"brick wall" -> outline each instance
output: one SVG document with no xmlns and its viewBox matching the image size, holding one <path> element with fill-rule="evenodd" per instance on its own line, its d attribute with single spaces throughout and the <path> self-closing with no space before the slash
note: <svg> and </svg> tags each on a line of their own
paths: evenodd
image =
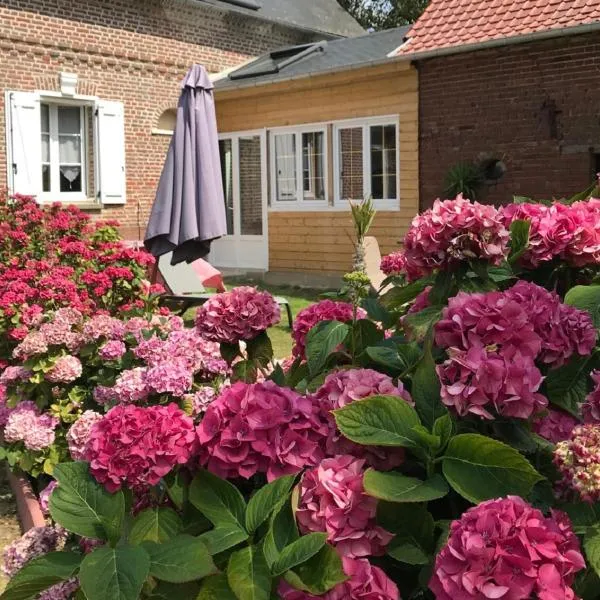
<svg viewBox="0 0 600 600">
<path fill-rule="evenodd" d="M 150 134 L 163 111 L 177 105 L 179 82 L 191 64 L 197 62 L 205 65 L 211 73 L 223 70 L 276 47 L 309 41 L 307 34 L 245 16 L 241 17 L 201 5 L 193 6 L 177 1 L 143 0 L 0 0 L 0 86 L 3 91 L 59 90 L 58 75 L 61 71 L 74 72 L 79 76 L 78 93 L 124 102 L 125 108 L 127 186 L 127 203 L 125 207 L 107 207 L 101 211 L 102 217 L 119 219 L 123 225 L 123 233 L 128 237 L 143 235 L 169 141 L 169 137 Z M 5 108 L 2 100 L 0 111 L 0 187 L 6 186 Z"/>
<path fill-rule="evenodd" d="M 594 153 L 600 153 L 600 34 L 589 34 L 435 58 L 419 63 L 420 147 L 420 203 L 424 208 L 443 193 L 445 175 L 450 167 L 460 161 L 477 159 L 482 154 L 504 160 L 508 171 L 499 183 L 483 191 L 482 201 L 493 203 L 509 202 L 513 195 L 533 196 L 537 198 L 568 195 L 582 190 L 590 184 L 596 168 Z"/>
</svg>

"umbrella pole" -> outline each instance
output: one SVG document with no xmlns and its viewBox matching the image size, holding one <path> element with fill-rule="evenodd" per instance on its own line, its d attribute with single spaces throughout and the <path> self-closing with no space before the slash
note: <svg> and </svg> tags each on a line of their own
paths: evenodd
<svg viewBox="0 0 600 600">
<path fill-rule="evenodd" d="M 156 258 L 155 262 L 152 268 L 150 280 L 153 285 L 157 283 L 158 273 L 158 258 Z"/>
</svg>

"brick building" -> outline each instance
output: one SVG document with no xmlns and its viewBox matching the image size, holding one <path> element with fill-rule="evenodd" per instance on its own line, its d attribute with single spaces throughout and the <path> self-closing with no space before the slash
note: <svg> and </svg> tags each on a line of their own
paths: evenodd
<svg viewBox="0 0 600 600">
<path fill-rule="evenodd" d="M 448 170 L 459 162 L 497 159 L 505 164 L 506 172 L 498 181 L 484 186 L 478 199 L 491 203 L 507 202 L 515 195 L 543 198 L 571 195 L 588 187 L 600 165 L 600 3 L 596 0 L 568 0 L 559 2 L 502 0 L 493 3 L 483 0 L 432 0 L 427 10 L 409 32 L 407 40 L 396 52 L 396 56 L 410 58 L 417 67 L 419 75 L 419 103 L 420 205 L 425 208 L 444 192 L 444 181 Z"/>
<path fill-rule="evenodd" d="M 143 234 L 168 144 L 179 92 L 179 82 L 192 63 L 201 63 L 212 73 L 221 72 L 273 48 L 356 35 L 363 30 L 334 0 L 317 0 L 307 3 L 294 0 L 83 0 L 0 0 L 0 84 L 5 93 L 0 121 L 0 163 L 6 165 L 0 185 L 16 192 L 36 194 L 41 201 L 73 202 L 104 218 L 116 218 L 122 223 L 124 236 L 136 238 Z"/>
</svg>

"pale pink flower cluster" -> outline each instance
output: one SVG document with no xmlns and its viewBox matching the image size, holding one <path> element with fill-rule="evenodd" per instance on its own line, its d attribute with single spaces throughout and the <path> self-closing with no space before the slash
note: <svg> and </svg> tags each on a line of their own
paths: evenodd
<svg viewBox="0 0 600 600">
<path fill-rule="evenodd" d="M 594 384 L 594 389 L 587 396 L 581 407 L 581 410 L 583 418 L 586 423 L 593 423 L 600 424 L 600 370 L 595 370 L 591 373 L 591 377 Z"/>
<path fill-rule="evenodd" d="M 213 401 L 217 398 L 217 392 L 212 386 L 202 386 L 193 393 L 185 395 L 183 399 L 190 403 L 192 408 L 192 416 L 196 417 L 204 414 Z"/>
<path fill-rule="evenodd" d="M 340 554 L 351 558 L 384 555 L 386 546 L 394 536 L 376 524 L 377 500 L 364 492 L 363 482 L 365 461 L 349 455 L 339 455 L 332 458 L 326 458 L 316 467 L 306 471 L 300 481 L 298 506 L 295 515 L 302 533 L 319 532 L 326 532 L 328 542 L 336 547 Z"/>
<path fill-rule="evenodd" d="M 57 584 L 40 593 L 36 600 L 68 600 L 72 598 L 74 593 L 78 590 L 80 586 L 78 578 L 72 578 L 68 580 Z"/>
<path fill-rule="evenodd" d="M 197 430 L 201 448 L 201 463 L 214 473 L 223 478 L 250 478 L 256 473 L 266 473 L 269 481 L 283 475 L 297 473 L 306 467 L 317 465 L 324 457 L 323 450 L 330 426 L 319 414 L 318 408 L 310 398 L 304 397 L 289 388 L 281 387 L 270 381 L 256 384 L 248 384 L 240 382 L 222 390 L 218 398 L 210 404 Z"/>
<path fill-rule="evenodd" d="M 59 527 L 44 526 L 42 527 L 34 527 L 5 548 L 3 558 L 2 571 L 7 577 L 11 578 L 27 563 L 33 559 L 53 551 L 61 549 L 65 542 L 68 534 L 65 530 Z"/>
<path fill-rule="evenodd" d="M 575 492 L 584 502 L 593 503 L 600 500 L 600 425 L 594 424 L 583 424 L 574 428 L 569 439 L 558 443 L 554 452 L 554 463 L 563 477 L 560 486 L 567 496 L 571 492 Z"/>
<path fill-rule="evenodd" d="M 553 409 L 548 409 L 547 413 L 542 416 L 535 418 L 532 424 L 533 431 L 543 438 L 555 444 L 562 441 L 569 439 L 573 430 L 579 423 L 577 419 L 570 415 L 562 411 Z"/>
<path fill-rule="evenodd" d="M 501 214 L 495 207 L 472 202 L 459 195 L 455 200 L 436 200 L 432 208 L 416 216 L 413 220 L 404 240 L 404 258 L 406 265 L 404 269 L 411 280 L 439 269 L 446 268 L 464 261 L 481 260 L 497 265 L 506 257 L 508 250 L 509 233 L 503 223 Z"/>
<path fill-rule="evenodd" d="M 80 377 L 83 370 L 81 361 L 77 357 L 70 355 L 66 355 L 58 358 L 51 370 L 46 374 L 46 378 L 53 383 L 71 383 Z"/>
<path fill-rule="evenodd" d="M 298 357 L 305 358 L 305 351 L 306 337 L 309 331 L 318 323 L 322 321 L 331 321 L 348 322 L 353 320 L 354 314 L 354 309 L 351 303 L 329 300 L 327 299 L 311 305 L 299 312 L 293 324 L 292 336 L 294 341 L 293 352 L 294 357 Z M 360 307 L 357 312 L 357 319 L 362 319 L 366 317 L 366 312 Z"/>
<path fill-rule="evenodd" d="M 323 595 L 318 596 L 293 588 L 282 579 L 277 591 L 280 600 L 400 600 L 399 590 L 396 585 L 385 573 L 381 568 L 373 566 L 367 559 L 355 559 L 348 557 L 342 557 L 343 569 L 348 578 L 345 582 L 339 584 Z"/>
<path fill-rule="evenodd" d="M 534 598 L 541 600 L 576 600 L 572 586 L 576 573 L 585 567 L 578 539 L 566 514 L 554 510 L 550 517 L 546 517 L 519 497 L 509 496 L 502 499 L 488 501 L 466 511 L 459 519 L 452 522 L 447 543 L 437 555 L 429 586 L 437 600 L 490 600 L 494 599 L 527 600 Z"/>
<path fill-rule="evenodd" d="M 31 401 L 23 401 L 16 406 L 9 414 L 4 430 L 4 438 L 6 442 L 11 443 L 22 442 L 27 449 L 33 451 L 40 451 L 52 445 L 55 440 L 55 429 L 60 421 L 56 418 L 46 413 L 41 413 L 35 403 Z"/>
<path fill-rule="evenodd" d="M 138 403 L 147 399 L 151 392 L 151 390 L 146 380 L 147 367 L 136 367 L 122 372 L 121 372 L 110 392 L 106 391 L 106 397 L 117 401 L 121 403 Z"/>
<path fill-rule="evenodd" d="M 100 347 L 98 353 L 99 357 L 103 360 L 110 361 L 116 361 L 122 358 L 127 350 L 125 343 L 120 340 L 108 340 L 104 345 Z"/>
<path fill-rule="evenodd" d="M 145 381 L 147 386 L 156 394 L 170 394 L 178 398 L 182 397 L 191 390 L 193 383 L 193 375 L 185 360 L 180 358 L 176 358 L 149 368 L 145 372 Z"/>
<path fill-rule="evenodd" d="M 196 325 L 201 336 L 208 340 L 220 343 L 236 343 L 253 339 L 266 330 L 280 321 L 280 308 L 272 295 L 267 292 L 260 292 L 255 288 L 246 286 L 235 288 L 228 292 L 217 294 L 211 298 L 197 310 Z"/>
<path fill-rule="evenodd" d="M 126 330 L 126 325 L 119 319 L 104 314 L 100 314 L 92 317 L 84 323 L 82 332 L 84 340 L 88 343 L 95 342 L 101 339 L 112 340 L 119 340 L 124 337 Z M 147 323 L 143 318 L 142 322 Z M 134 320 L 132 318 L 128 323 Z"/>
<path fill-rule="evenodd" d="M 88 409 L 71 425 L 66 435 L 69 452 L 73 461 L 80 461 L 85 460 L 85 450 L 90 434 L 92 428 L 94 424 L 102 420 L 103 415 Z"/>
<path fill-rule="evenodd" d="M 357 457 L 364 458 L 369 465 L 381 470 L 388 470 L 400 465 L 404 460 L 404 452 L 402 448 L 395 448 L 368 446 L 363 446 L 350 441 L 341 434 L 336 426 L 332 411 L 345 406 L 355 401 L 376 395 L 399 396 L 412 405 L 412 400 L 409 393 L 405 390 L 401 381 L 395 384 L 389 376 L 370 369 L 348 369 L 331 373 L 326 378 L 323 384 L 315 393 L 313 397 L 323 416 L 330 424 L 330 430 L 326 444 L 326 452 L 329 457 L 338 454 L 351 454 Z"/>
<path fill-rule="evenodd" d="M 19 381 L 24 381 L 30 377 L 32 373 L 24 367 L 20 366 L 7 366 L 0 376 L 0 384 L 8 384 L 13 383 Z"/>
<path fill-rule="evenodd" d="M 48 350 L 48 344 L 43 334 L 34 330 L 27 334 L 25 338 L 13 349 L 13 358 L 21 360 L 25 360 L 32 356 L 39 354 L 45 354 Z"/>
<path fill-rule="evenodd" d="M 172 403 L 167 406 L 151 406 L 143 408 L 131 405 L 124 405 L 113 408 L 99 421 L 92 426 L 85 452 L 85 458 L 90 464 L 90 473 L 110 492 L 114 492 L 125 485 L 133 489 L 146 487 L 155 485 L 176 466 L 186 464 L 195 452 L 197 444 L 193 420 Z"/>
</svg>

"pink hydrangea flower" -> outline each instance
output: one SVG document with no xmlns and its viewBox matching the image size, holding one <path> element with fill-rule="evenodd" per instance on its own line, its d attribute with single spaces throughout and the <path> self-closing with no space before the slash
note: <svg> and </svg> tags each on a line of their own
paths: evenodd
<svg viewBox="0 0 600 600">
<path fill-rule="evenodd" d="M 562 255 L 568 263 L 576 267 L 582 267 L 588 265 L 596 265 L 600 263 L 600 200 L 596 199 L 577 202 L 563 210 L 571 221 L 570 225 L 572 234 Z"/>
<path fill-rule="evenodd" d="M 394 582 L 378 567 L 373 566 L 367 559 L 355 559 L 348 557 L 342 557 L 343 569 L 348 578 L 348 580 L 336 586 L 324 595 L 316 596 L 294 588 L 282 580 L 278 588 L 278 595 L 281 600 L 400 600 L 399 590 Z"/>
<path fill-rule="evenodd" d="M 40 451 L 52 445 L 55 440 L 55 429 L 59 422 L 57 418 L 45 413 L 41 413 L 33 401 L 24 401 L 11 411 L 4 429 L 4 438 L 6 442 L 11 443 L 22 442 L 27 449 L 33 451 Z"/>
<path fill-rule="evenodd" d="M 5 548 L 3 558 L 2 571 L 7 577 L 11 578 L 27 563 L 33 559 L 53 551 L 61 549 L 67 539 L 68 533 L 63 529 L 59 527 L 44 526 L 42 527 L 34 527 Z"/>
<path fill-rule="evenodd" d="M 213 401 L 217 398 L 217 392 L 213 387 L 207 386 L 202 386 L 192 394 L 188 394 L 184 396 L 184 400 L 190 402 L 192 407 L 192 416 L 196 417 L 204 414 Z"/>
<path fill-rule="evenodd" d="M 323 447 L 329 431 L 329 424 L 321 418 L 317 407 L 310 398 L 301 396 L 291 389 L 280 387 L 269 381 L 257 384 L 237 383 L 223 390 L 217 399 L 211 403 L 197 430 L 201 448 L 201 461 L 210 471 L 224 478 L 242 477 L 248 479 L 258 472 L 266 474 L 269 481 L 283 475 L 297 473 L 306 467 L 318 464 L 323 457 Z"/>
<path fill-rule="evenodd" d="M 92 426 L 85 452 L 85 459 L 90 462 L 90 473 L 111 492 L 115 492 L 124 484 L 131 488 L 142 488 L 155 485 L 176 466 L 187 463 L 195 452 L 197 444 L 193 421 L 174 404 L 166 406 L 152 406 L 143 408 L 132 405 L 124 405 L 113 408 L 99 421 Z"/>
<path fill-rule="evenodd" d="M 37 600 L 68 600 L 72 598 L 74 593 L 78 590 L 80 586 L 78 578 L 73 578 L 54 585 L 46 590 L 42 591 L 37 598 Z"/>
<path fill-rule="evenodd" d="M 569 439 L 573 430 L 579 423 L 574 417 L 562 411 L 553 409 L 549 409 L 547 414 L 535 419 L 532 424 L 533 431 L 540 436 L 554 444 Z"/>
<path fill-rule="evenodd" d="M 61 356 L 55 363 L 52 369 L 46 374 L 46 378 L 51 382 L 56 383 L 71 383 L 81 376 L 83 368 L 81 362 L 77 357 L 70 355 Z"/>
<path fill-rule="evenodd" d="M 440 268 L 446 268 L 467 260 L 483 260 L 493 264 L 498 264 L 506 257 L 509 237 L 509 233 L 503 223 L 501 214 L 495 207 L 472 202 L 459 195 L 455 200 L 436 200 L 432 208 L 416 216 L 413 220 L 404 240 L 404 258 L 406 263 L 405 270 L 419 272 L 426 274 Z"/>
<path fill-rule="evenodd" d="M 353 307 L 350 303 L 328 300 L 324 300 L 311 305 L 299 312 L 293 324 L 292 336 L 294 340 L 293 356 L 305 358 L 305 343 L 308 332 L 318 323 L 322 321 L 334 320 L 341 322 L 348 322 L 353 320 Z M 366 312 L 359 308 L 357 314 L 357 319 L 362 319 L 366 317 Z"/>
<path fill-rule="evenodd" d="M 51 494 L 58 485 L 57 481 L 53 480 L 39 493 L 39 505 L 43 515 L 47 517 L 49 514 L 49 503 Z"/>
<path fill-rule="evenodd" d="M 251 340 L 267 329 L 280 321 L 280 308 L 272 295 L 267 292 L 261 292 L 252 287 L 238 287 L 228 292 L 216 294 L 197 310 L 196 325 L 200 334 L 208 340 L 220 343 L 236 343 L 241 340 Z"/>
<path fill-rule="evenodd" d="M 102 420 L 103 415 L 93 411 L 87 410 L 81 415 L 77 421 L 71 425 L 66 435 L 70 456 L 75 461 L 80 461 L 85 460 L 85 450 L 90 434 L 91 429 L 94 424 Z"/>
<path fill-rule="evenodd" d="M 420 312 L 431 305 L 430 301 L 429 296 L 432 286 L 427 286 L 422 292 L 418 294 L 408 311 L 409 314 L 416 313 Z"/>
<path fill-rule="evenodd" d="M 587 395 L 585 402 L 581 405 L 581 410 L 583 418 L 586 423 L 593 423 L 600 424 L 600 370 L 595 370 L 590 374 L 594 384 L 594 388 L 591 393 Z"/>
<path fill-rule="evenodd" d="M 335 457 L 323 460 L 318 467 L 307 470 L 302 477 L 299 488 L 299 498 L 296 518 L 302 533 L 319 532 L 326 532 L 328 542 L 336 546 L 341 555 L 353 558 L 384 554 L 386 546 L 394 536 L 376 524 L 377 500 L 365 494 L 363 486 L 364 469 L 365 461 L 349 455 L 339 455 Z"/>
<path fill-rule="evenodd" d="M 23 381 L 27 379 L 32 375 L 31 371 L 21 366 L 9 366 L 4 370 L 0 376 L 0 384 L 8 384 L 13 383 L 17 381 Z"/>
<path fill-rule="evenodd" d="M 577 494 L 584 502 L 593 503 L 600 500 L 600 426 L 596 424 L 583 424 L 574 428 L 569 439 L 558 443 L 554 452 L 554 463 L 563 477 L 559 487 L 564 491 L 564 495 L 569 496 L 569 492 Z"/>
<path fill-rule="evenodd" d="M 574 600 L 575 596 L 571 587 L 577 572 L 586 567 L 578 541 L 566 514 L 556 511 L 547 517 L 518 497 L 511 496 L 501 499 L 488 501 L 466 511 L 460 519 L 452 522 L 447 543 L 437 556 L 429 586 L 437 600 L 478 600 L 495 599 L 528 600 L 533 597 L 542 600 Z"/>
<path fill-rule="evenodd" d="M 146 384 L 154 393 L 161 394 L 171 394 L 176 397 L 182 397 L 191 390 L 193 383 L 193 375 L 184 359 L 172 359 L 150 368 L 145 373 L 145 378 Z"/>
<path fill-rule="evenodd" d="M 111 361 L 115 361 L 120 359 L 125 353 L 127 349 L 125 344 L 120 340 L 110 340 L 105 343 L 98 351 L 99 356 L 102 360 Z"/>
<path fill-rule="evenodd" d="M 32 331 L 26 335 L 26 336 L 13 351 L 13 357 L 20 360 L 25 360 L 37 354 L 45 354 L 48 350 L 48 345 L 43 334 L 38 331 Z"/>
<path fill-rule="evenodd" d="M 314 394 L 314 398 L 323 416 L 330 424 L 330 432 L 327 439 L 326 450 L 328 456 L 333 456 L 337 454 L 350 454 L 365 459 L 369 465 L 381 470 L 389 470 L 403 463 L 404 459 L 404 450 L 400 448 L 388 448 L 358 445 L 345 438 L 337 429 L 332 411 L 358 400 L 377 395 L 390 395 L 400 397 L 412 405 L 412 400 L 409 393 L 405 390 L 401 381 L 395 384 L 389 376 L 370 369 L 349 369 L 335 372 L 328 375 L 323 384 Z"/>
<path fill-rule="evenodd" d="M 96 315 L 86 321 L 83 327 L 83 337 L 86 342 L 95 342 L 101 339 L 112 340 L 119 340 L 123 338 L 125 334 L 126 328 L 125 324 L 119 319 L 106 315 Z"/>
<path fill-rule="evenodd" d="M 124 371 L 118 376 L 112 389 L 112 394 L 120 403 L 138 403 L 147 399 L 151 392 L 151 389 L 148 384 L 146 378 L 147 367 L 137 367 L 132 369 Z M 106 396 L 109 397 L 108 391 Z"/>
</svg>

